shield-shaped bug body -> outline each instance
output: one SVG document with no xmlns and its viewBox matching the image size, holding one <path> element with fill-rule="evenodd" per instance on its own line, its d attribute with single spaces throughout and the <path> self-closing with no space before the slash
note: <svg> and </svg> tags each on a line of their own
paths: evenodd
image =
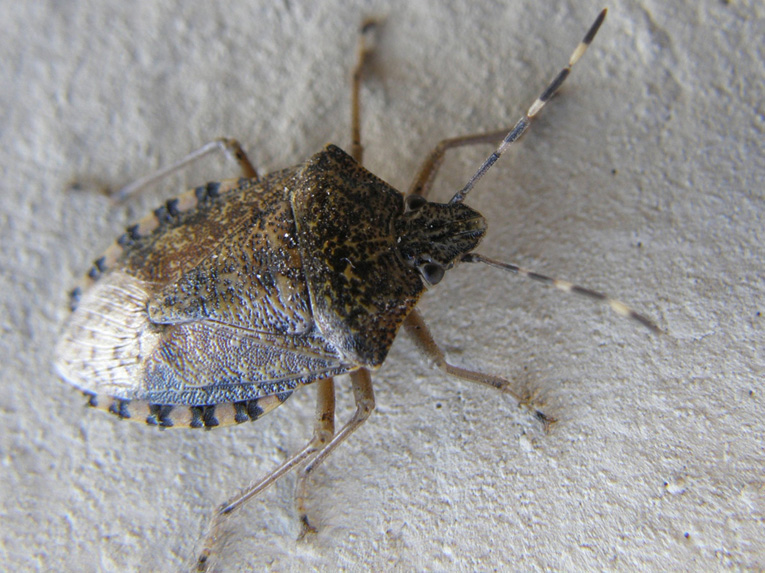
<svg viewBox="0 0 765 573">
<path fill-rule="evenodd" d="M 302 165 L 258 179 L 241 179 L 209 184 L 168 202 L 120 237 L 88 274 L 93 284 L 77 293 L 73 312 L 57 349 L 57 367 L 65 380 L 93 395 L 94 405 L 161 426 L 211 426 L 241 422 L 279 405 L 298 386 L 361 368 L 376 369 L 382 364 L 399 328 L 425 289 L 422 266 L 435 265 L 447 268 L 477 245 L 487 228 L 482 215 L 464 205 L 447 206 L 424 202 L 415 209 L 406 208 L 403 195 L 363 168 L 340 148 L 330 145 Z M 427 234 L 422 226 L 438 228 Z"/>
<path fill-rule="evenodd" d="M 279 468 L 222 507 L 215 518 L 200 561 L 201 569 L 213 548 L 221 518 L 301 463 L 296 500 L 305 532 L 310 529 L 303 504 L 308 474 L 370 415 L 375 403 L 369 372 L 381 366 L 401 325 L 412 333 L 418 346 L 444 371 L 467 380 L 488 384 L 521 399 L 507 380 L 449 365 L 414 307 L 426 287 L 440 282 L 445 272 L 460 262 L 482 262 L 606 302 L 615 310 L 655 329 L 649 320 L 605 295 L 481 256 L 474 251 L 486 232 L 485 219 L 462 200 L 508 146 L 518 140 L 563 82 L 594 37 L 606 14 L 602 11 L 566 65 L 508 134 L 502 132 L 445 140 L 431 153 L 406 196 L 362 167 L 357 90 L 366 51 L 364 39 L 374 26 L 363 25 L 358 63 L 353 76 L 353 143 L 351 156 L 331 144 L 303 164 L 259 178 L 236 142 L 224 139 L 189 156 L 190 160 L 220 145 L 234 153 L 246 177 L 203 185 L 172 200 L 134 224 L 98 259 L 72 296 L 72 312 L 56 350 L 56 367 L 63 378 L 89 395 L 91 404 L 120 416 L 164 427 L 212 427 L 254 420 L 281 404 L 297 388 L 316 381 L 319 390 L 314 438 Z M 465 187 L 444 205 L 425 199 L 445 152 L 456 146 L 502 141 Z M 350 372 L 357 408 L 351 420 L 335 433 L 333 376 Z M 544 423 L 551 420 L 534 409 Z"/>
</svg>

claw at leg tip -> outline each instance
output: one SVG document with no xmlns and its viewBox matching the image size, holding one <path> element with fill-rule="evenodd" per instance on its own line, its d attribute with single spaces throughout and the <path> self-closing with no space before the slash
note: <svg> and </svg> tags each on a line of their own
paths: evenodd
<svg viewBox="0 0 765 573">
<path fill-rule="evenodd" d="M 308 519 L 307 515 L 303 514 L 300 519 L 301 525 L 301 531 L 298 537 L 298 540 L 302 540 L 309 534 L 313 534 L 317 533 L 317 529 L 311 525 Z"/>
<path fill-rule="evenodd" d="M 542 422 L 544 432 L 548 433 L 550 428 L 557 422 L 556 418 L 549 416 L 545 414 L 540 410 L 536 410 L 535 415 L 538 420 Z"/>
</svg>

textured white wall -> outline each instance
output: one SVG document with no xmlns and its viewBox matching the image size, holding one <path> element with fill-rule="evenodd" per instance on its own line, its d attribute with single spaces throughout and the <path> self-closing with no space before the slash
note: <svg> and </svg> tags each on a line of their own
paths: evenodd
<svg viewBox="0 0 765 573">
<path fill-rule="evenodd" d="M 592 304 L 486 268 L 459 268 L 425 298 L 421 310 L 454 363 L 511 377 L 546 400 L 546 411 L 560 420 L 548 436 L 506 396 L 431 371 L 403 335 L 376 377 L 378 411 L 316 474 L 309 509 L 321 533 L 299 543 L 289 477 L 231 520 L 230 543 L 220 557 L 219 570 L 332 568 L 389 570 L 590 569 L 701 569 L 765 567 L 763 416 L 763 203 L 763 4 L 745 1 L 613 1 L 602 32 L 565 87 L 522 143 L 483 180 L 468 202 L 486 214 L 491 228 L 480 252 L 609 292 L 657 319 L 670 336 L 656 337 Z M 159 431 L 83 409 L 83 399 L 50 371 L 51 350 L 66 312 L 66 290 L 125 225 L 188 185 L 233 174 L 235 167 L 212 160 L 124 206 L 113 207 L 103 195 L 65 191 L 70 181 L 120 186 L 220 135 L 237 136 L 264 173 L 299 162 L 329 140 L 348 147 L 348 74 L 354 58 L 355 30 L 363 15 L 386 17 L 363 97 L 367 166 L 402 189 L 427 151 L 441 138 L 511 125 L 558 69 L 600 9 L 599 2 L 349 2 L 235 3 L 113 2 L 1 3 L 0 96 L 2 370 L 0 562 L 14 570 L 177 570 L 186 564 L 213 506 L 303 445 L 310 435 L 313 391 L 310 387 L 258 423 L 210 432 Z M 454 152 L 435 191 L 444 200 L 460 187 L 489 149 Z M 348 381 L 338 382 L 343 417 L 352 410 Z"/>
</svg>

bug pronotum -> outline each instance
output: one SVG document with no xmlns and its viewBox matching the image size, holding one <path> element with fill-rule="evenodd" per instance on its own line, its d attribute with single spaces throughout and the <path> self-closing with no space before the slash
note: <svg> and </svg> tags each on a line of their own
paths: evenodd
<svg viewBox="0 0 765 573">
<path fill-rule="evenodd" d="M 558 74 L 511 130 L 443 140 L 428 156 L 405 195 L 362 168 L 359 87 L 374 22 L 363 23 L 352 83 L 352 139 L 350 155 L 331 144 L 302 164 L 261 177 L 235 140 L 217 139 L 172 166 L 121 189 L 116 198 L 123 199 L 215 149 L 223 149 L 239 162 L 242 178 L 205 184 L 169 201 L 127 229 L 95 262 L 71 297 L 72 312 L 56 350 L 56 367 L 63 378 L 89 395 L 91 405 L 114 414 L 161 427 L 209 428 L 254 420 L 283 403 L 299 387 L 314 382 L 318 397 L 313 438 L 279 467 L 224 504 L 215 515 L 196 563 L 204 571 L 219 539 L 220 525 L 227 515 L 298 466 L 296 505 L 304 533 L 312 530 L 305 506 L 309 476 L 329 454 L 367 419 L 376 406 L 370 372 L 381 366 L 401 325 L 410 333 L 419 349 L 445 372 L 465 380 L 489 385 L 516 398 L 546 425 L 554 421 L 521 396 L 507 379 L 450 365 L 414 306 L 425 289 L 440 282 L 448 270 L 460 263 L 482 263 L 592 298 L 658 332 L 652 321 L 605 295 L 507 263 L 496 261 L 474 252 L 487 230 L 483 216 L 463 203 L 468 194 L 504 151 L 523 135 L 587 49 L 606 16 L 604 9 Z M 501 142 L 497 148 L 446 205 L 427 199 L 445 152 L 455 147 Z M 333 376 L 349 373 L 357 409 L 348 422 L 335 432 Z"/>
</svg>

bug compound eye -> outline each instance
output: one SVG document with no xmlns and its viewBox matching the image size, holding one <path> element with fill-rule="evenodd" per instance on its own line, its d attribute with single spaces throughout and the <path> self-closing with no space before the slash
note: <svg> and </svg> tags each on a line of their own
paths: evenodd
<svg viewBox="0 0 765 573">
<path fill-rule="evenodd" d="M 437 284 L 443 279 L 445 272 L 445 268 L 439 264 L 430 262 L 424 264 L 420 267 L 420 271 L 424 279 L 431 285 Z"/>
<path fill-rule="evenodd" d="M 427 200 L 421 195 L 413 194 L 409 195 L 405 198 L 405 206 L 407 211 L 411 211 L 419 209 L 427 203 Z"/>
</svg>

